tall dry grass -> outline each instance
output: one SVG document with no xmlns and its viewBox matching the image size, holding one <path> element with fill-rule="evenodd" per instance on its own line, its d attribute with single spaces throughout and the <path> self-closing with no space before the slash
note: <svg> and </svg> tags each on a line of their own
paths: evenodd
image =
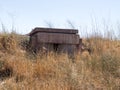
<svg viewBox="0 0 120 90">
<path fill-rule="evenodd" d="M 119 90 L 120 88 L 120 55 L 119 57 L 120 49 L 120 41 L 116 40 L 105 39 L 98 37 L 93 37 L 86 39 L 83 40 L 86 46 L 92 50 L 92 53 L 90 54 L 86 51 L 81 54 L 77 54 L 74 56 L 75 58 L 69 58 L 69 56 L 68 55 L 63 53 L 59 54 L 52 52 L 49 53 L 44 55 L 40 53 L 36 55 L 33 54 L 28 52 L 22 47 L 26 43 L 22 44 L 24 40 L 26 41 L 27 39 L 21 37 L 21 35 L 13 34 L 7 34 L 3 35 L 0 35 L 0 80 L 1 78 L 0 85 L 0 90 Z M 9 69 L 10 67 L 9 72 L 8 71 L 8 67 Z M 73 59 L 74 59 L 75 62 L 73 62 Z"/>
</svg>

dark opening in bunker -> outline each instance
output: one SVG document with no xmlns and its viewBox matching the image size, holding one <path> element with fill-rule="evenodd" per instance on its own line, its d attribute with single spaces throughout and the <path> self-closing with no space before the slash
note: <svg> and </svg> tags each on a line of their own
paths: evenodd
<svg viewBox="0 0 120 90">
<path fill-rule="evenodd" d="M 58 48 L 59 44 L 53 44 L 53 48 L 56 53 L 58 50 Z"/>
</svg>

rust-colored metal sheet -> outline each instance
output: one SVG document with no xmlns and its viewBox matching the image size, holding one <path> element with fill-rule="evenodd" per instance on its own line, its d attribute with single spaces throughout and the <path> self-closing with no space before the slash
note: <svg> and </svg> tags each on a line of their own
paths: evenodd
<svg viewBox="0 0 120 90">
<path fill-rule="evenodd" d="M 37 40 L 38 42 L 47 43 L 51 43 L 64 44 L 79 44 L 79 35 L 73 34 L 69 34 L 55 33 L 47 33 L 39 32 L 41 33 L 37 33 Z"/>
<path fill-rule="evenodd" d="M 78 30 L 74 29 L 64 29 L 50 28 L 37 28 L 33 29 L 33 31 L 29 33 L 30 36 L 34 34 L 39 32 L 50 33 L 57 33 L 70 34 L 77 34 L 78 32 Z"/>
</svg>

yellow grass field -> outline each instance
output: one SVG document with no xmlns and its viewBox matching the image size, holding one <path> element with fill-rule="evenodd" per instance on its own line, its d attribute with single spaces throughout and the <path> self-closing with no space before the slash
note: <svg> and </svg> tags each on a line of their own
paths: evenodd
<svg viewBox="0 0 120 90">
<path fill-rule="evenodd" d="M 81 53 L 77 53 L 74 57 L 75 58 L 70 58 L 68 55 L 63 53 L 59 54 L 52 52 L 45 54 L 38 53 L 37 55 L 31 53 L 25 50 L 24 45 L 21 45 L 21 41 L 22 42 L 27 39 L 23 36 L 15 34 L 1 34 L 0 37 L 0 90 L 120 90 L 120 42 L 119 40 L 115 40 L 105 39 L 98 37 L 91 37 L 87 39 L 83 39 L 83 43 L 89 48 L 93 51 L 90 55 L 87 51 L 85 51 Z"/>
</svg>

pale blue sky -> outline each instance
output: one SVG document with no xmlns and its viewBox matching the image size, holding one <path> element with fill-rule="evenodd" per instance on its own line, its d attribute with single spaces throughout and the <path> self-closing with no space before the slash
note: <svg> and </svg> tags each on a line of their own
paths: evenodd
<svg viewBox="0 0 120 90">
<path fill-rule="evenodd" d="M 106 23 L 109 23 L 114 24 L 120 21 L 120 0 L 0 0 L 0 22 L 4 24 L 4 25 L 10 32 L 12 25 L 13 22 L 14 28 L 15 28 L 17 32 L 24 34 L 29 33 L 33 28 L 38 27 L 45 27 L 47 26 L 46 22 L 53 24 L 54 27 L 59 28 L 72 28 L 68 25 L 67 20 L 70 20 L 77 29 L 79 29 L 89 27 L 92 23 L 96 23 L 103 22 L 105 19 Z M 1 26 L 0 24 L 0 28 L 1 30 Z M 81 29 L 83 30 L 85 29 Z"/>
</svg>

